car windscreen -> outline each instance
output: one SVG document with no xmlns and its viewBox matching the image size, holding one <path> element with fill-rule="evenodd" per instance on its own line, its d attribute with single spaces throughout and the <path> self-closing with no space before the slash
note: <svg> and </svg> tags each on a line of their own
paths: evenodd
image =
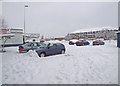
<svg viewBox="0 0 120 86">
<path fill-rule="evenodd" d="M 97 40 L 94 42 L 103 42 L 101 40 Z"/>
<path fill-rule="evenodd" d="M 79 40 L 79 42 L 83 42 L 83 40 Z"/>
<path fill-rule="evenodd" d="M 83 40 L 83 42 L 88 42 L 85 40 Z"/>
<path fill-rule="evenodd" d="M 104 42 L 101 40 L 99 40 L 99 42 Z"/>
<path fill-rule="evenodd" d="M 25 46 L 31 46 L 31 43 L 27 43 L 25 44 L 23 45 Z"/>
</svg>

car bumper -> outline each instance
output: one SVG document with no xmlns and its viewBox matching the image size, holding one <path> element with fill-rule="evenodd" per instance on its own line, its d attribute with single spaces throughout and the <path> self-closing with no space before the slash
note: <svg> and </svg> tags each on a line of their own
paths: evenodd
<svg viewBox="0 0 120 86">
<path fill-rule="evenodd" d="M 19 50 L 19 53 L 27 53 L 27 51 L 25 50 Z"/>
</svg>

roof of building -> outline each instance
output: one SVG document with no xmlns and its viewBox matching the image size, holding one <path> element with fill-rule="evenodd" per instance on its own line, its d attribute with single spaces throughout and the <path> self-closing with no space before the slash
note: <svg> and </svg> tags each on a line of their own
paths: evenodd
<svg viewBox="0 0 120 86">
<path fill-rule="evenodd" d="M 0 34 L 0 37 L 13 37 L 15 35 L 13 34 Z"/>
<path fill-rule="evenodd" d="M 70 33 L 74 33 L 87 32 L 95 31 L 106 30 L 115 30 L 116 28 L 111 27 L 107 26 L 109 27 L 102 27 L 90 28 L 86 28 L 82 29 L 82 28 L 78 30 L 72 32 Z"/>
</svg>

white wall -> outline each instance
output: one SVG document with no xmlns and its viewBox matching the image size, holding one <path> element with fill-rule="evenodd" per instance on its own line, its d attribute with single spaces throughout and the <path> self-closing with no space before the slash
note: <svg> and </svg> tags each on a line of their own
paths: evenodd
<svg viewBox="0 0 120 86">
<path fill-rule="evenodd" d="M 0 53 L 0 86 L 2 83 L 2 53 Z M 2 15 L 2 0 L 0 0 L 0 18 Z M 1 20 L 0 22 L 1 24 Z"/>
<path fill-rule="evenodd" d="M 23 35 L 21 34 L 14 34 L 14 38 L 13 36 L 12 38 L 7 40 L 5 44 L 7 45 L 18 44 L 23 44 Z M 0 43 L 1 44 L 3 44 L 4 40 L 0 40 L 1 43 Z M 1 42 L 1 41 L 2 41 L 3 42 Z"/>
</svg>

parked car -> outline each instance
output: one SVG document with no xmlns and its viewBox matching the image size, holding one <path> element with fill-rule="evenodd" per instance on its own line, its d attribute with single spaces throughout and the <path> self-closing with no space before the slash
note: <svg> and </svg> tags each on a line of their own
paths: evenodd
<svg viewBox="0 0 120 86">
<path fill-rule="evenodd" d="M 69 45 L 74 45 L 75 43 L 73 41 L 69 41 Z"/>
<path fill-rule="evenodd" d="M 95 40 L 94 42 L 93 40 L 93 45 L 104 45 L 105 43 L 101 40 Z"/>
<path fill-rule="evenodd" d="M 27 43 L 26 43 L 22 45 L 19 46 L 19 52 L 21 53 L 25 53 L 29 51 L 29 50 L 33 50 L 39 48 L 43 48 L 47 46 L 45 43 L 35 42 L 29 42 Z"/>
<path fill-rule="evenodd" d="M 63 44 L 59 43 L 49 43 L 46 47 L 42 48 L 36 49 L 36 51 L 39 56 L 39 57 L 43 57 L 51 55 L 60 54 L 64 54 L 65 52 L 65 46 Z"/>
<path fill-rule="evenodd" d="M 90 43 L 88 41 L 84 40 L 80 40 L 76 42 L 76 46 L 78 46 L 89 45 Z"/>
<path fill-rule="evenodd" d="M 79 41 L 77 39 L 73 39 L 69 41 L 69 45 L 73 45 L 77 43 L 75 42 Z"/>
</svg>

